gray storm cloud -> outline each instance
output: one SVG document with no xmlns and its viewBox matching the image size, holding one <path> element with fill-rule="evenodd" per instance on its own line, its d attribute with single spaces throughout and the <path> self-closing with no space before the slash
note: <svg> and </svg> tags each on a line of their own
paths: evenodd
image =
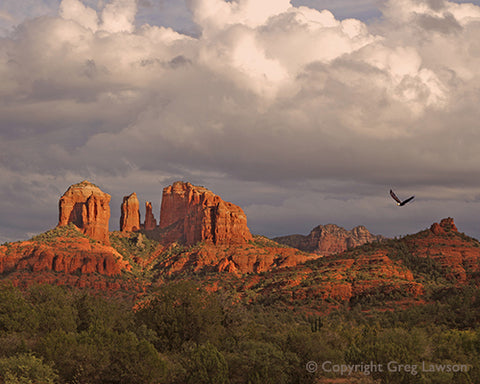
<svg viewBox="0 0 480 384">
<path fill-rule="evenodd" d="M 391 235 L 413 232 L 446 215 L 456 216 L 460 228 L 478 237 L 480 226 L 472 216 L 480 207 L 480 142 L 478 125 L 480 86 L 480 6 L 442 1 L 389 0 L 382 6 L 383 17 L 370 24 L 354 19 L 337 20 L 330 11 L 292 5 L 288 0 L 191 0 L 187 2 L 200 32 L 195 38 L 161 26 L 136 24 L 137 1 L 113 0 L 97 11 L 80 0 L 62 0 L 57 14 L 25 20 L 10 34 L 0 39 L 0 152 L 1 200 L 0 239 L 20 238 L 56 225 L 56 200 L 70 184 L 88 177 L 112 194 L 112 225 L 115 229 L 121 197 L 134 191 L 143 199 L 153 200 L 158 205 L 162 187 L 179 178 L 206 186 L 246 209 L 253 231 L 274 235 L 305 231 L 314 225 L 332 222 L 349 227 L 363 223 L 375 232 Z M 409 211 L 393 211 L 385 195 L 391 186 L 416 193 L 419 198 Z"/>
</svg>

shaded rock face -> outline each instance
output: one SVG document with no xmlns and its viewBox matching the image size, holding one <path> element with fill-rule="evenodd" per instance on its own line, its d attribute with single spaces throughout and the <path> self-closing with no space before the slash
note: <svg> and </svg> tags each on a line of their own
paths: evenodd
<svg viewBox="0 0 480 384">
<path fill-rule="evenodd" d="M 72 223 L 86 235 L 105 244 L 109 244 L 109 232 L 108 228 L 110 215 L 110 209 L 109 204 L 111 196 L 101 190 L 93 184 L 87 181 L 81 181 L 83 182 L 70 186 L 60 199 L 59 204 L 59 221 L 58 226 L 63 226 Z"/>
<path fill-rule="evenodd" d="M 157 227 L 157 223 L 152 210 L 152 206 L 151 202 L 146 202 L 146 212 L 145 216 L 144 229 L 148 231 L 151 230 L 155 229 Z"/>
<path fill-rule="evenodd" d="M 123 197 L 123 202 L 121 206 L 120 231 L 124 232 L 128 232 L 140 230 L 140 221 L 139 202 L 136 193 L 129 194 L 131 195 Z"/>
<path fill-rule="evenodd" d="M 323 255 L 330 255 L 342 252 L 348 249 L 370 242 L 380 241 L 386 239 L 382 235 L 372 235 L 364 226 L 358 226 L 349 231 L 343 228 L 333 224 L 324 225 L 320 225 L 313 229 L 308 236 L 300 235 L 294 235 L 278 237 L 273 240 L 283 244 L 288 245 L 306 252 L 312 252 Z"/>
<path fill-rule="evenodd" d="M 194 186 L 190 183 L 176 182 L 170 186 L 163 189 L 159 228 L 164 232 L 164 242 L 171 242 L 178 241 L 190 245 L 203 241 L 210 244 L 242 244 L 251 240 L 252 236 L 247 226 L 247 220 L 246 216 L 241 208 L 231 203 L 223 201 L 220 197 L 203 187 Z"/>
</svg>

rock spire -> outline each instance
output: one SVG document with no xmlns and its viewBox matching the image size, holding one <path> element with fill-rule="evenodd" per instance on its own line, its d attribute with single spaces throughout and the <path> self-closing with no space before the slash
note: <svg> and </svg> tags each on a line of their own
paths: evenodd
<svg viewBox="0 0 480 384">
<path fill-rule="evenodd" d="M 131 195 L 123 197 L 123 202 L 121 206 L 120 231 L 125 232 L 136 231 L 140 229 L 140 221 L 139 202 L 136 193 L 129 194 Z"/>
</svg>

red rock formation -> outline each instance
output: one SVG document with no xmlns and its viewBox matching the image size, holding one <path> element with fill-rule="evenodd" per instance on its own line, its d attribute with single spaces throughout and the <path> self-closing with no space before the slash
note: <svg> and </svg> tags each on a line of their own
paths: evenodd
<svg viewBox="0 0 480 384">
<path fill-rule="evenodd" d="M 388 250 L 378 249 L 374 253 L 362 254 L 355 250 L 347 251 L 340 256 L 322 257 L 317 255 L 316 260 L 306 264 L 299 264 L 292 268 L 270 268 L 260 280 L 257 275 L 244 276 L 242 280 L 245 288 L 256 292 L 260 296 L 271 296 L 272 293 L 286 302 L 291 301 L 296 309 L 304 305 L 310 309 L 317 302 L 340 302 L 354 300 L 363 297 L 375 296 L 379 293 L 397 295 L 407 301 L 413 301 L 426 292 L 422 283 L 415 280 L 411 271 L 405 268 L 401 261 L 390 259 Z M 378 304 L 379 305 L 395 306 L 395 298 Z M 310 255 L 309 260 L 316 258 Z"/>
<path fill-rule="evenodd" d="M 168 243 L 179 241 L 188 245 L 193 245 L 200 241 L 212 244 L 244 244 L 253 238 L 248 229 L 246 216 L 241 208 L 229 202 L 225 202 L 218 196 L 204 187 L 193 186 L 191 183 L 175 182 L 174 184 L 164 189 L 162 199 L 159 228 L 165 232 L 163 241 Z"/>
<path fill-rule="evenodd" d="M 348 249 L 370 242 L 381 241 L 385 237 L 378 235 L 373 235 L 363 226 L 358 226 L 349 231 L 334 224 L 329 224 L 324 226 L 320 225 L 313 229 L 308 236 L 300 235 L 294 235 L 278 237 L 273 240 L 307 252 L 312 252 L 323 255 L 330 255 L 342 252 Z"/>
<path fill-rule="evenodd" d="M 271 269 L 268 276 L 272 283 L 262 287 L 264 296 L 274 290 L 283 292 L 293 300 L 316 299 L 331 299 L 343 301 L 380 293 L 393 296 L 405 297 L 398 302 L 408 305 L 419 303 L 418 297 L 425 294 L 424 277 L 418 278 L 418 272 L 407 269 L 403 258 L 408 255 L 432 259 L 441 269 L 444 276 L 460 285 L 474 281 L 479 282 L 480 270 L 480 242 L 458 232 L 453 219 L 448 218 L 435 223 L 428 229 L 392 242 L 385 243 L 385 248 L 380 244 L 375 247 L 366 247 L 363 253 L 361 248 L 349 250 L 340 255 L 321 258 L 308 266 L 300 265 L 291 270 Z M 385 303 L 387 307 L 394 308 L 398 306 L 397 299 L 391 298 Z M 280 283 L 283 289 L 277 288 Z M 282 276 L 275 279 L 276 274 Z"/>
<path fill-rule="evenodd" d="M 0 271 L 1 281 L 7 281 L 16 286 L 27 287 L 37 284 L 45 284 L 64 285 L 72 287 L 86 287 L 98 290 L 122 290 L 122 294 L 127 295 L 142 291 L 146 285 L 134 278 L 125 279 L 132 267 L 119 252 L 110 246 L 95 242 L 81 233 L 73 224 L 63 227 L 58 227 L 27 241 L 10 243 L 0 246 Z"/>
<path fill-rule="evenodd" d="M 244 244 L 234 244 L 227 247 L 219 247 L 213 244 L 208 244 L 197 246 L 190 250 L 180 253 L 171 252 L 175 250 L 175 244 L 169 247 L 172 255 L 164 259 L 158 266 L 159 270 L 163 270 L 166 275 L 171 275 L 178 272 L 187 273 L 193 273 L 202 271 L 217 272 L 228 272 L 238 275 L 265 272 L 275 268 L 285 268 L 294 267 L 307 261 L 321 257 L 317 255 L 301 252 L 293 248 L 281 247 L 274 242 L 265 238 L 258 237 L 254 243 Z"/>
<path fill-rule="evenodd" d="M 9 247 L 4 246 L 0 247 L 0 273 L 4 274 L 17 271 L 48 272 L 60 272 L 66 274 L 91 274 L 96 273 L 107 276 L 115 276 L 120 274 L 122 270 L 131 270 L 130 264 L 112 247 L 96 243 L 92 244 L 88 238 L 77 238 L 59 237 L 52 241 L 47 242 L 39 241 L 28 241 L 11 244 Z"/>
<path fill-rule="evenodd" d="M 110 209 L 109 204 L 111 196 L 103 192 L 95 185 L 87 181 L 81 181 L 83 182 L 70 186 L 60 199 L 59 204 L 59 221 L 58 226 L 63 226 L 72 223 L 80 229 L 86 235 L 105 244 L 109 244 L 109 235 L 108 227 L 110 215 Z"/>
<path fill-rule="evenodd" d="M 429 258 L 440 264 L 444 269 L 447 278 L 462 283 L 473 280 L 480 280 L 480 243 L 476 240 L 458 232 L 458 230 L 452 218 L 445 218 L 438 223 L 434 223 L 429 229 L 408 237 L 405 240 L 408 246 L 412 248 L 414 256 Z"/>
<path fill-rule="evenodd" d="M 127 232 L 136 231 L 140 229 L 140 221 L 139 202 L 136 193 L 129 194 L 131 195 L 123 197 L 123 202 L 121 206 L 120 231 Z"/>
<path fill-rule="evenodd" d="M 430 229 L 434 234 L 439 235 L 443 235 L 447 233 L 448 232 L 458 232 L 457 228 L 454 222 L 453 218 L 444 218 L 446 219 L 442 219 L 440 223 L 434 223 L 430 228 Z"/>
<path fill-rule="evenodd" d="M 157 223 L 152 210 L 152 206 L 151 202 L 146 202 L 146 213 L 145 218 L 144 229 L 148 231 L 151 230 L 155 229 L 157 227 Z"/>
</svg>

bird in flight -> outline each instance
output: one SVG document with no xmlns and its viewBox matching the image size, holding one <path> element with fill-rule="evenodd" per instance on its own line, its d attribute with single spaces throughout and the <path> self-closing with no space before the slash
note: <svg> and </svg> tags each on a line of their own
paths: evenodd
<svg viewBox="0 0 480 384">
<path fill-rule="evenodd" d="M 400 200 L 395 194 L 392 190 L 390 190 L 390 194 L 392 198 L 396 201 L 398 206 L 403 206 L 409 202 L 414 199 L 414 196 L 412 196 L 407 199 L 403 201 Z"/>
</svg>

